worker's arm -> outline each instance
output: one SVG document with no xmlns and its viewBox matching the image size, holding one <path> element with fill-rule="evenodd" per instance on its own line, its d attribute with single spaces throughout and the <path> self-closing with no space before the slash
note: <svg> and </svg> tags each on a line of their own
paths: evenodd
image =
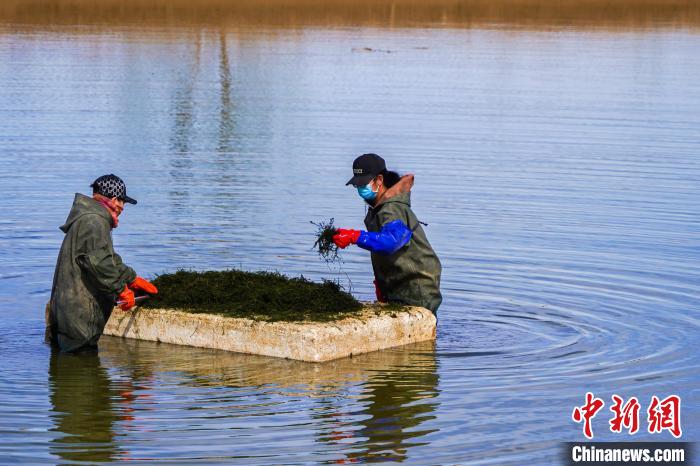
<svg viewBox="0 0 700 466">
<path fill-rule="evenodd" d="M 334 243 L 340 248 L 344 248 L 351 244 L 356 244 L 362 248 L 379 254 L 390 255 L 396 252 L 408 243 L 412 235 L 411 230 L 400 220 L 394 220 L 384 225 L 379 232 L 370 232 L 362 230 L 339 229 L 333 239 Z"/>
<path fill-rule="evenodd" d="M 104 294 L 119 295 L 129 283 L 133 282 L 137 276 L 133 269 L 123 264 L 121 257 L 113 251 L 109 225 L 101 218 L 95 215 L 88 215 L 80 219 L 79 248 L 81 252 L 76 258 L 77 263 L 100 293 Z"/>
<path fill-rule="evenodd" d="M 408 243 L 412 235 L 411 230 L 400 220 L 394 220 L 384 225 L 379 232 L 374 232 L 362 231 L 358 238 L 357 245 L 362 248 L 379 254 L 390 255 L 396 252 Z"/>
<path fill-rule="evenodd" d="M 134 279 L 127 282 L 129 287 L 133 290 L 143 292 L 150 294 L 157 294 L 158 292 L 157 287 L 147 280 L 137 275 Z M 114 254 L 115 258 L 115 262 L 119 271 L 120 276 L 124 275 L 128 276 L 130 270 L 134 271 L 129 267 L 124 264 L 122 260 L 120 255 L 115 252 Z"/>
<path fill-rule="evenodd" d="M 127 276 L 131 273 L 129 272 L 134 272 L 132 268 L 123 263 L 121 256 L 118 253 L 114 252 L 114 259 L 120 276 Z"/>
</svg>

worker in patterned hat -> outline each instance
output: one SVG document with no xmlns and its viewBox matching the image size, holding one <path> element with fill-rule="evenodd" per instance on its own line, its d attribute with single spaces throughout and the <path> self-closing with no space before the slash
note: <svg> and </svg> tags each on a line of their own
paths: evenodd
<svg viewBox="0 0 700 466">
<path fill-rule="evenodd" d="M 118 226 L 119 217 L 127 203 L 136 205 L 137 201 L 127 196 L 125 182 L 114 174 L 98 177 L 91 186 L 93 190 L 92 197 L 77 193 L 65 224 L 60 228 L 65 234 L 56 265 L 51 297 L 47 310 L 47 335 L 53 346 L 67 353 L 95 347 L 115 304 L 119 301 L 121 309 L 127 311 L 135 306 L 135 292 L 157 294 L 157 289 L 153 284 L 138 276 L 132 268 L 123 263 L 121 257 L 114 251 L 111 232 Z"/>
</svg>

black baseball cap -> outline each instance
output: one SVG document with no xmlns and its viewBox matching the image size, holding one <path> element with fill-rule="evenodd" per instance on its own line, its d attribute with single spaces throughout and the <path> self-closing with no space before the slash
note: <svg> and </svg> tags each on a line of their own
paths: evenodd
<svg viewBox="0 0 700 466">
<path fill-rule="evenodd" d="M 109 198 L 116 198 L 128 203 L 137 204 L 136 200 L 127 196 L 125 182 L 120 178 L 113 174 L 100 176 L 89 186 L 93 189 L 93 193 L 97 193 Z"/>
<path fill-rule="evenodd" d="M 368 184 L 374 178 L 386 170 L 386 165 L 384 159 L 378 155 L 373 153 L 367 153 L 356 158 L 353 163 L 353 172 L 354 176 L 345 184 L 347 185 L 360 186 Z"/>
</svg>

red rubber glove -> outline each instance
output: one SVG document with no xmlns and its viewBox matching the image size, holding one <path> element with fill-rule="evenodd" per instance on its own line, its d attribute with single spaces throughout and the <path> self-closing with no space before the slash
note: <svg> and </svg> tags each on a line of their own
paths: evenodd
<svg viewBox="0 0 700 466">
<path fill-rule="evenodd" d="M 376 297 L 378 302 L 382 303 L 386 303 L 387 301 L 386 299 L 381 292 L 379 288 L 377 280 L 374 280 L 375 291 Z"/>
<path fill-rule="evenodd" d="M 136 276 L 138 277 L 128 286 L 135 291 L 142 291 L 149 294 L 153 295 L 158 293 L 157 288 L 153 284 L 141 277 Z"/>
<path fill-rule="evenodd" d="M 348 245 L 357 243 L 360 236 L 361 232 L 360 230 L 347 229 L 338 229 L 336 234 L 334 235 L 332 239 L 336 246 L 342 249 L 346 248 Z"/>
<path fill-rule="evenodd" d="M 127 285 L 122 292 L 118 296 L 118 301 L 122 302 L 119 307 L 124 311 L 128 311 L 136 306 L 134 293 Z"/>
</svg>

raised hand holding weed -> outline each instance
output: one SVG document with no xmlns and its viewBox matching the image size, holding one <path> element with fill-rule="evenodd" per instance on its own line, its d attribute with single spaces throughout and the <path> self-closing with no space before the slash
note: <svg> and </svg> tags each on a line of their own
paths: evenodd
<svg viewBox="0 0 700 466">
<path fill-rule="evenodd" d="M 317 248 L 319 256 L 326 262 L 340 262 L 342 260 L 339 254 L 339 248 L 333 241 L 333 237 L 337 232 L 338 229 L 334 226 L 334 218 L 332 218 L 328 221 L 321 221 L 317 223 L 312 221 L 310 222 L 317 227 L 317 239 L 312 248 Z"/>
</svg>

